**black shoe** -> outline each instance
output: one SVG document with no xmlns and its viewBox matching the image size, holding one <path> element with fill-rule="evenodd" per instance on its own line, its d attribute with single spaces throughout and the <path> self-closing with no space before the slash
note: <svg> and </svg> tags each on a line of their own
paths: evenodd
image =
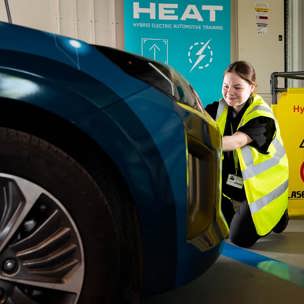
<svg viewBox="0 0 304 304">
<path fill-rule="evenodd" d="M 288 211 L 286 210 L 280 220 L 277 224 L 273 229 L 272 231 L 276 233 L 280 233 L 284 231 L 288 225 L 289 220 Z"/>
</svg>

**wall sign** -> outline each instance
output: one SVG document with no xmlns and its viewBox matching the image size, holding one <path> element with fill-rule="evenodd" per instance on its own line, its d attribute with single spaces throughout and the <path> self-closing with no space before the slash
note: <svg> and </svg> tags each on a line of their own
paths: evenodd
<svg viewBox="0 0 304 304">
<path fill-rule="evenodd" d="M 288 88 L 287 92 L 281 93 L 277 104 L 272 105 L 280 127 L 289 163 L 289 202 L 288 211 L 291 216 L 304 216 L 304 133 L 303 129 L 304 115 L 304 88 Z"/>
<path fill-rule="evenodd" d="M 191 1 L 173 0 L 156 0 L 152 1 L 144 0 L 129 0 L 124 2 L 124 12 L 125 48 L 126 50 L 170 65 L 182 74 L 192 85 L 198 93 L 205 105 L 221 98 L 221 89 L 223 74 L 224 70 L 230 62 L 230 0 L 195 0 Z"/>
<path fill-rule="evenodd" d="M 263 35 L 267 33 L 269 22 L 269 14 L 270 12 L 269 3 L 263 2 L 256 2 L 255 5 L 256 19 L 257 31 L 258 35 Z"/>
</svg>

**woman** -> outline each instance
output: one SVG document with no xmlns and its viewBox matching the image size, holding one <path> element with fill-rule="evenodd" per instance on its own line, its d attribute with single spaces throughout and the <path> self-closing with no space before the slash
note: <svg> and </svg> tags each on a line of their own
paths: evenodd
<svg viewBox="0 0 304 304">
<path fill-rule="evenodd" d="M 263 100 L 261 96 L 255 94 L 256 82 L 256 74 L 252 65 L 244 61 L 238 61 L 229 65 L 224 75 L 222 90 L 223 99 L 206 107 L 207 112 L 217 121 L 220 131 L 223 136 L 222 142 L 223 150 L 223 162 L 222 185 L 223 192 L 222 203 L 222 210 L 230 229 L 230 238 L 232 242 L 240 246 L 251 247 L 259 238 L 268 234 L 272 231 L 279 233 L 285 229 L 288 223 L 287 205 L 288 201 L 288 162 L 278 126 L 271 109 Z"/>
</svg>

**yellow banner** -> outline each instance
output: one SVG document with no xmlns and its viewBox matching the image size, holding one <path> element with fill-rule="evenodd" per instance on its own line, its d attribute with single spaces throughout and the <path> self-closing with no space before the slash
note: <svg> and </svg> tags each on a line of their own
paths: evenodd
<svg viewBox="0 0 304 304">
<path fill-rule="evenodd" d="M 279 123 L 284 143 L 289 161 L 289 171 L 290 175 L 289 180 L 289 204 L 288 211 L 291 216 L 304 216 L 304 89 L 288 89 L 288 91 L 281 94 L 277 104 L 273 105 L 273 109 Z"/>
</svg>

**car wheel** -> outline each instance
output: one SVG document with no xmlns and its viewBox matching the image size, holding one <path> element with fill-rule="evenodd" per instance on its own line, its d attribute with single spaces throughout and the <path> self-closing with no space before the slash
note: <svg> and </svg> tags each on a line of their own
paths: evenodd
<svg viewBox="0 0 304 304">
<path fill-rule="evenodd" d="M 118 284 L 119 280 L 119 250 L 109 202 L 105 197 L 100 187 L 78 163 L 56 147 L 32 135 L 10 129 L 0 128 L 0 275 L 0 303 L 25 304 L 86 304 L 115 303 L 119 302 Z"/>
</svg>

